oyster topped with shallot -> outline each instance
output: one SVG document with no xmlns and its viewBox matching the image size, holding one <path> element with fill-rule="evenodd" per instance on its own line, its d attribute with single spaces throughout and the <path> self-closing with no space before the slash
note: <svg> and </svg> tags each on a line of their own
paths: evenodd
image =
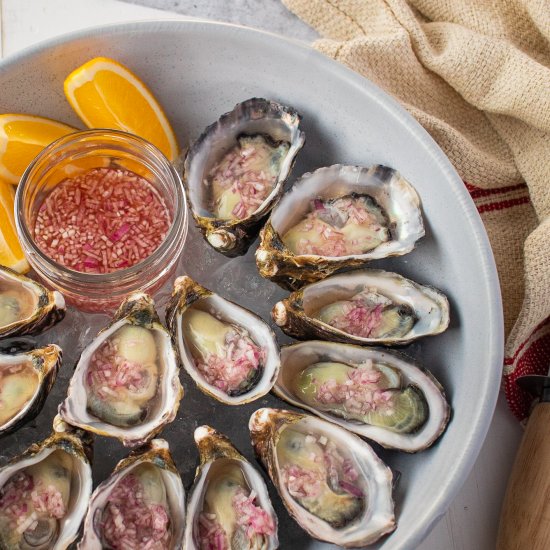
<svg viewBox="0 0 550 550">
<path fill-rule="evenodd" d="M 362 269 L 335 275 L 297 290 L 275 305 L 272 311 L 273 320 L 286 334 L 301 339 L 315 337 L 347 343 L 367 344 L 402 345 L 424 336 L 439 334 L 447 328 L 450 320 L 448 299 L 442 292 L 432 287 L 418 284 L 396 273 L 370 269 Z"/>
<path fill-rule="evenodd" d="M 335 425 L 305 414 L 282 410 L 265 408 L 258 410 L 251 416 L 249 426 L 254 449 L 266 468 L 288 511 L 300 525 L 313 537 L 345 547 L 363 546 L 374 542 L 395 529 L 392 493 L 392 473 L 375 454 L 369 445 L 356 436 Z"/>
<path fill-rule="evenodd" d="M 256 261 L 261 275 L 288 289 L 295 289 L 345 268 L 360 266 L 371 260 L 406 254 L 414 248 L 416 241 L 424 235 L 424 230 L 419 198 L 413 186 L 395 170 L 379 165 L 368 167 L 335 165 L 304 174 L 282 198 L 276 206 L 261 233 L 261 242 L 256 254 Z"/>
<path fill-rule="evenodd" d="M 58 291 L 51 291 L 35 281 L 18 273 L 4 266 L 0 266 L 0 337 L 40 333 L 63 319 L 66 310 L 64 298 Z"/>
<path fill-rule="evenodd" d="M 244 254 L 259 231 L 259 226 L 283 191 L 283 185 L 304 142 L 304 133 L 299 129 L 300 117 L 293 109 L 266 99 L 253 98 L 239 104 L 230 112 L 223 115 L 218 122 L 208 127 L 191 148 L 185 160 L 184 181 L 195 220 L 210 245 L 220 252 L 231 257 Z"/>
<path fill-rule="evenodd" d="M 43 441 L 35 444 L 0 470 L 0 547 L 4 550 L 65 550 L 76 538 L 86 511 L 88 501 L 92 488 L 92 477 L 90 465 L 91 447 L 91 439 L 89 435 L 79 430 L 73 430 L 62 422 L 57 422 L 54 433 Z"/>
<path fill-rule="evenodd" d="M 283 347 L 281 353 L 282 365 L 274 390 L 277 395 L 293 405 L 304 408 L 361 436 L 375 441 L 385 447 L 411 452 L 421 451 L 433 444 L 444 431 L 450 417 L 450 408 L 441 385 L 430 373 L 419 368 L 402 355 L 377 349 L 320 341 L 308 341 Z"/>
<path fill-rule="evenodd" d="M 195 430 L 194 436 L 200 455 L 200 461 L 188 504 L 185 542 L 186 548 L 199 550 L 216 548 L 238 550 L 272 550 L 278 547 L 277 528 L 277 518 L 270 501 L 266 486 L 261 476 L 249 462 L 240 454 L 227 437 L 208 426 L 201 426 Z"/>
<path fill-rule="evenodd" d="M 279 351 L 273 332 L 263 320 L 251 312 L 213 293 L 186 276 L 176 279 L 172 296 L 166 315 L 168 326 L 178 346 L 183 366 L 202 391 L 223 403 L 235 405 L 250 402 L 266 394 L 271 388 L 276 378 L 279 366 Z"/>
<path fill-rule="evenodd" d="M 55 381 L 61 363 L 62 353 L 58 346 L 53 344 L 45 347 L 36 349 L 23 353 L 18 353 L 11 355 L 0 354 L 0 436 L 16 430 L 23 424 L 35 417 L 41 410 L 45 400 Z"/>
<path fill-rule="evenodd" d="M 123 550 L 141 548 L 151 550 L 178 550 L 182 549 L 185 518 L 185 497 L 182 481 L 170 454 L 167 442 L 161 439 L 154 439 L 119 462 L 111 476 L 97 487 L 92 496 L 85 521 L 83 538 L 77 547 L 81 550 Z"/>
<path fill-rule="evenodd" d="M 122 303 L 109 326 L 102 330 L 82 354 L 73 374 L 66 399 L 60 406 L 60 414 L 66 421 L 99 434 L 116 437 L 122 440 L 125 445 L 135 446 L 148 440 L 175 418 L 183 392 L 179 379 L 179 363 L 168 332 L 160 322 L 151 298 L 142 292 L 130 296 Z"/>
</svg>

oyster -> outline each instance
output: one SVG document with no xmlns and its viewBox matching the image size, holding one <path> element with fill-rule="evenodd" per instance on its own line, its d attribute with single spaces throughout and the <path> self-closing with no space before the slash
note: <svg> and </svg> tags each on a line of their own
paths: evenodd
<svg viewBox="0 0 550 550">
<path fill-rule="evenodd" d="M 181 549 L 184 531 L 185 511 L 185 496 L 181 479 L 169 451 L 168 443 L 162 439 L 154 439 L 119 462 L 110 477 L 96 488 L 91 498 L 85 521 L 83 538 L 78 545 L 79 550 L 122 550 L 137 548 L 152 550 L 172 550 Z"/>
<path fill-rule="evenodd" d="M 277 530 L 277 518 L 270 501 L 267 489 L 262 477 L 250 463 L 243 457 L 225 436 L 208 426 L 201 426 L 195 430 L 194 436 L 200 455 L 200 462 L 188 503 L 185 542 L 186 548 L 225 548 L 235 550 L 270 550 L 278 547 Z"/>
<path fill-rule="evenodd" d="M 33 280 L 21 275 L 6 267 L 0 266 L 0 337 L 13 336 L 28 334 L 35 334 L 43 331 L 62 320 L 65 314 L 65 302 L 63 296 L 58 291 L 50 291 L 40 284 Z"/>
<path fill-rule="evenodd" d="M 224 299 L 203 287 L 186 275 L 176 279 L 171 300 L 166 313 L 167 323 L 177 345 L 184 368 L 203 392 L 226 404 L 237 405 L 255 400 L 269 392 L 277 376 L 280 363 L 279 351 L 273 331 L 260 317 L 230 301 Z"/>
<path fill-rule="evenodd" d="M 343 268 L 360 266 L 371 260 L 406 254 L 414 248 L 416 241 L 424 235 L 424 230 L 419 198 L 414 188 L 396 170 L 380 165 L 366 167 L 334 165 L 303 175 L 277 205 L 261 232 L 261 241 L 256 253 L 256 261 L 261 275 L 288 289 L 296 289 L 307 283 L 319 280 Z"/>
<path fill-rule="evenodd" d="M 91 450 L 91 436 L 79 430 L 73 430 L 62 422 L 56 421 L 55 432 L 42 442 L 33 445 L 22 454 L 0 470 L 0 549 L 5 550 L 62 550 L 67 548 L 76 538 L 85 513 L 92 488 L 92 477 L 90 464 Z"/>
<path fill-rule="evenodd" d="M 135 293 L 127 298 L 120 306 L 109 325 L 103 329 L 83 352 L 76 366 L 68 391 L 68 396 L 59 408 L 60 414 L 67 422 L 99 434 L 118 438 L 127 446 L 139 445 L 150 439 L 175 418 L 183 392 L 179 379 L 179 364 L 168 331 L 161 325 L 152 300 L 147 294 Z"/>
<path fill-rule="evenodd" d="M 305 140 L 303 132 L 299 128 L 301 118 L 295 110 L 272 101 L 259 98 L 253 98 L 239 104 L 230 112 L 223 115 L 218 121 L 207 128 L 190 149 L 185 160 L 184 180 L 192 212 L 196 222 L 210 245 L 218 251 L 230 257 L 244 254 L 257 235 L 261 223 L 283 191 L 283 185 Z"/>
<path fill-rule="evenodd" d="M 417 367 L 400 354 L 346 344 L 318 341 L 308 341 L 283 347 L 281 352 L 282 366 L 274 390 L 276 395 L 293 405 L 304 408 L 361 436 L 372 440 L 387 448 L 393 448 L 408 452 L 416 452 L 428 448 L 444 431 L 450 417 L 450 408 L 441 385 L 430 373 Z"/>
<path fill-rule="evenodd" d="M 40 411 L 48 394 L 54 383 L 61 363 L 62 353 L 60 348 L 55 345 L 49 345 L 43 348 L 35 349 L 26 353 L 19 353 L 12 355 L 0 355 L 0 436 L 16 430 L 23 424 L 36 416 Z"/>
<path fill-rule="evenodd" d="M 294 518 L 312 537 L 346 547 L 363 546 L 374 542 L 395 529 L 392 493 L 392 473 L 376 455 L 369 445 L 356 436 L 333 424 L 305 414 L 283 410 L 263 408 L 252 414 L 249 425 L 253 445 L 256 453 L 266 468 L 288 511 Z"/>
<path fill-rule="evenodd" d="M 366 344 L 403 345 L 423 336 L 439 334 L 447 328 L 449 323 L 449 304 L 445 295 L 435 288 L 418 284 L 395 273 L 379 270 L 363 269 L 332 276 L 293 292 L 285 299 L 277 303 L 272 310 L 272 316 L 275 322 L 286 334 L 301 339 L 315 337 L 342 342 Z"/>
</svg>

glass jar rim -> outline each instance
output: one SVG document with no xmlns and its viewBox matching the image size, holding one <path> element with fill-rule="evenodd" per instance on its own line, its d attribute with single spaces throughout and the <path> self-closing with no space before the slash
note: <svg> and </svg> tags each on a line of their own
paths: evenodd
<svg viewBox="0 0 550 550">
<path fill-rule="evenodd" d="M 180 232 L 181 227 L 187 228 L 187 202 L 181 178 L 173 163 L 152 143 L 134 134 L 119 130 L 98 128 L 100 129 L 79 130 L 63 136 L 50 144 L 41 151 L 26 168 L 17 187 L 15 201 L 15 219 L 17 231 L 23 241 L 24 247 L 30 249 L 33 256 L 40 258 L 42 264 L 53 268 L 61 274 L 67 282 L 83 283 L 95 286 L 106 284 L 121 283 L 134 277 L 136 272 L 144 271 L 153 266 L 171 250 L 172 244 Z M 59 263 L 42 251 L 36 244 L 24 216 L 24 203 L 25 193 L 37 166 L 49 156 L 78 141 L 84 137 L 96 138 L 99 143 L 106 136 L 111 136 L 119 140 L 132 142 L 142 148 L 149 154 L 155 157 L 168 172 L 175 183 L 174 215 L 169 230 L 160 245 L 146 258 L 131 266 L 107 273 L 84 273 L 69 268 Z"/>
</svg>

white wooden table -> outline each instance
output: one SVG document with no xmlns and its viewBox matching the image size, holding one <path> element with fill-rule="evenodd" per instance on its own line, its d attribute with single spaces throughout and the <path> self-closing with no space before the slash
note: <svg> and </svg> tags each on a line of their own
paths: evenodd
<svg viewBox="0 0 550 550">
<path fill-rule="evenodd" d="M 277 0 L 190 0 L 133 0 L 129 3 L 112 0 L 0 0 L 0 56 L 6 56 L 38 41 L 74 30 L 110 22 L 150 19 L 183 18 L 187 16 L 207 17 L 260 27 L 310 41 L 316 34 L 283 8 Z M 494 548 L 500 510 L 506 484 L 522 431 L 519 425 L 508 410 L 504 399 L 501 394 L 487 438 L 472 472 L 446 514 L 435 526 L 431 533 L 420 546 L 420 550 L 489 550 Z M 164 10 L 178 9 L 180 14 Z M 155 6 L 163 10 L 153 9 L 146 6 Z"/>
</svg>

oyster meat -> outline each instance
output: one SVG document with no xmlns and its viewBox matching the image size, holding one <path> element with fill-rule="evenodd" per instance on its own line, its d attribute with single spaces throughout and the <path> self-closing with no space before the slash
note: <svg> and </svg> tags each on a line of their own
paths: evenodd
<svg viewBox="0 0 550 550">
<path fill-rule="evenodd" d="M 181 549 L 184 531 L 185 505 L 185 494 L 180 476 L 170 454 L 167 442 L 161 439 L 155 439 L 118 463 L 112 475 L 97 487 L 92 496 L 85 521 L 83 538 L 77 547 L 81 550 L 122 550 L 140 548 L 151 550 L 172 550 Z"/>
<path fill-rule="evenodd" d="M 261 242 L 256 254 L 256 261 L 261 275 L 288 289 L 297 289 L 305 284 L 319 280 L 341 269 L 360 266 L 371 260 L 406 254 L 414 248 L 416 241 L 424 235 L 424 230 L 419 198 L 414 188 L 396 170 L 380 165 L 365 167 L 335 165 L 304 174 L 282 198 L 273 210 L 269 219 L 261 232 Z"/>
<path fill-rule="evenodd" d="M 280 195 L 298 152 L 304 144 L 304 135 L 299 128 L 300 116 L 293 109 L 265 99 L 253 98 L 239 104 L 230 112 L 223 115 L 218 122 L 209 126 L 190 149 L 185 161 L 184 180 L 191 208 L 196 222 L 210 245 L 227 256 L 243 255 L 258 233 L 261 222 L 269 212 Z"/>
<path fill-rule="evenodd" d="M 270 501 L 266 486 L 261 476 L 254 468 L 237 450 L 225 436 L 208 426 L 201 426 L 195 430 L 194 436 L 200 455 L 200 463 L 189 499 L 185 540 L 186 548 L 194 548 L 204 550 L 215 548 L 238 550 L 270 550 L 278 547 L 277 530 L 277 518 Z"/>
<path fill-rule="evenodd" d="M 58 291 L 50 291 L 35 281 L 19 274 L 6 267 L 0 266 L 0 337 L 17 336 L 28 334 L 35 334 L 43 331 L 60 321 L 65 315 L 65 302 L 63 296 Z"/>
<path fill-rule="evenodd" d="M 318 341 L 308 341 L 282 347 L 282 367 L 273 392 L 280 397 L 293 405 L 307 409 L 319 416 L 386 447 L 411 452 L 421 451 L 433 444 L 446 428 L 450 414 L 450 409 L 441 386 L 430 373 L 417 367 L 402 355 L 385 351 L 346 344 Z"/>
<path fill-rule="evenodd" d="M 392 472 L 381 461 L 370 447 L 358 437 L 335 425 L 305 414 L 275 409 L 258 409 L 251 417 L 249 425 L 254 449 L 267 470 L 287 509 L 297 522 L 313 537 L 345 547 L 363 546 L 374 542 L 395 529 L 392 493 Z"/>
<path fill-rule="evenodd" d="M 66 421 L 99 434 L 116 437 L 122 440 L 125 445 L 132 446 L 140 444 L 151 438 L 175 418 L 183 392 L 179 379 L 179 366 L 169 333 L 160 323 L 151 298 L 142 292 L 130 296 L 121 304 L 112 321 L 83 352 L 73 374 L 66 399 L 60 406 L 60 414 Z"/>
<path fill-rule="evenodd" d="M 62 357 L 61 349 L 56 345 L 47 346 L 24 353 L 19 353 L 12 355 L 0 355 L 0 436 L 14 431 L 26 422 L 35 417 L 41 410 L 45 400 L 55 381 Z"/>
<path fill-rule="evenodd" d="M 289 297 L 277 303 L 272 310 L 272 316 L 277 325 L 288 335 L 301 339 L 315 337 L 342 342 L 366 344 L 403 345 L 423 336 L 439 334 L 447 328 L 449 323 L 449 304 L 445 295 L 435 288 L 418 284 L 395 273 L 380 270 L 362 269 L 332 276 L 293 292 Z"/>
<path fill-rule="evenodd" d="M 179 348 L 181 359 L 184 367 L 202 391 L 227 404 L 242 404 L 259 398 L 270 390 L 276 378 L 279 366 L 279 351 L 273 332 L 263 320 L 251 312 L 209 291 L 188 277 L 184 276 L 176 279 L 172 296 L 166 315 L 169 328 Z"/>
<path fill-rule="evenodd" d="M 30 447 L 27 451 L 0 470 L 0 547 L 4 550 L 64 550 L 75 540 L 86 510 L 87 504 L 92 488 L 92 478 L 89 460 L 91 453 L 91 438 L 79 430 L 74 431 L 63 423 L 58 422 L 54 433 L 47 439 Z"/>
</svg>

